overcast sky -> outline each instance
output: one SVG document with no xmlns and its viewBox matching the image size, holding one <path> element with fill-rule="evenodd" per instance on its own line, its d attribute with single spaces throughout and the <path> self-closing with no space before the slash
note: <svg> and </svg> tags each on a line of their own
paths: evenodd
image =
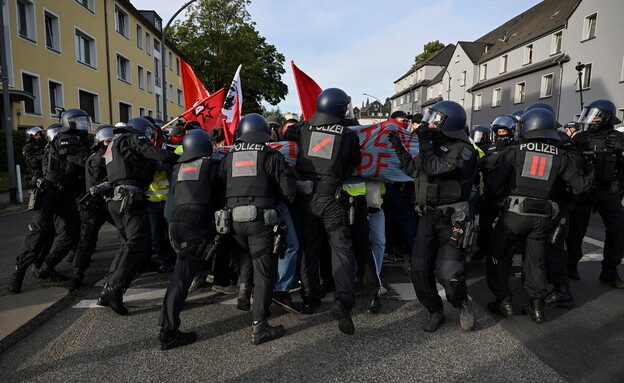
<svg viewBox="0 0 624 383">
<path fill-rule="evenodd" d="M 359 106 L 367 99 L 364 92 L 383 100 L 394 93 L 394 81 L 407 72 L 427 41 L 438 40 L 445 44 L 474 40 L 535 5 L 540 0 L 440 0 L 434 1 L 412 0 L 252 0 L 249 11 L 258 31 L 285 56 L 285 72 L 282 81 L 288 85 L 289 93 L 279 106 L 282 112 L 301 113 L 290 65 L 291 60 L 318 83 L 321 88 L 337 87 L 346 91 L 352 98 L 354 107 Z M 187 0 L 130 0 L 137 9 L 153 9 L 163 18 L 163 26 Z M 244 99 L 245 80 L 244 74 L 241 79 Z M 184 11 L 177 18 L 185 18 Z"/>
</svg>

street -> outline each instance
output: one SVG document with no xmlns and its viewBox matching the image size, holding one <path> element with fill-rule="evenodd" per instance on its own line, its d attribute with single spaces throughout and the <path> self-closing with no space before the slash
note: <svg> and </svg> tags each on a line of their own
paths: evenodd
<svg viewBox="0 0 624 383">
<path fill-rule="evenodd" d="M 355 336 L 341 334 L 329 313 L 331 297 L 327 297 L 316 315 L 289 315 L 273 305 L 271 324 L 283 324 L 287 330 L 285 337 L 259 346 L 251 346 L 251 313 L 235 309 L 235 296 L 216 295 L 208 287 L 200 288 L 191 295 L 182 316 L 182 331 L 198 331 L 199 340 L 190 346 L 161 352 L 157 338 L 160 303 L 168 282 L 168 274 L 145 273 L 138 276 L 124 297 L 131 314 L 122 318 L 109 309 L 94 306 L 100 289 L 94 286 L 103 276 L 118 245 L 115 229 L 107 224 L 103 229 L 91 267 L 86 274 L 84 287 L 74 296 L 70 296 L 59 311 L 16 344 L 0 354 L 0 382 L 179 381 L 257 382 L 262 381 L 456 381 L 466 382 L 505 381 L 509 382 L 532 381 L 612 382 L 624 380 L 624 366 L 620 358 L 624 353 L 624 292 L 609 288 L 598 281 L 600 255 L 587 257 L 580 265 L 581 281 L 570 281 L 577 304 L 573 310 L 555 308 L 546 310 L 546 323 L 538 326 L 522 315 L 501 319 L 486 311 L 485 305 L 494 298 L 486 286 L 483 261 L 467 265 L 468 290 L 475 306 L 476 330 L 464 333 L 459 327 L 459 313 L 445 302 L 446 322 L 436 333 L 424 333 L 420 326 L 427 312 L 416 300 L 405 265 L 384 265 L 382 279 L 389 291 L 382 299 L 382 314 L 366 314 L 364 299 L 360 299 L 354 311 Z M 0 301 L 8 296 L 6 286 L 25 233 L 30 213 L 0 216 L 0 244 Z M 585 254 L 600 254 L 600 243 L 604 238 L 600 218 L 593 216 L 585 245 Z M 520 279 L 512 277 L 514 304 L 518 313 L 526 298 L 520 288 Z M 23 296 L 41 286 L 41 281 L 28 273 L 23 286 Z M 69 274 L 72 266 L 64 260 L 57 268 L 60 273 Z M 298 291 L 292 297 L 300 303 Z"/>
</svg>

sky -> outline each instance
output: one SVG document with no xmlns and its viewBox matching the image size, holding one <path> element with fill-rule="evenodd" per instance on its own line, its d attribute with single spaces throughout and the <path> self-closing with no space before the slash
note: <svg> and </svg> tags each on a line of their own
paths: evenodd
<svg viewBox="0 0 624 383">
<path fill-rule="evenodd" d="M 248 10 L 260 34 L 281 53 L 285 55 L 285 71 L 281 79 L 289 88 L 287 98 L 278 105 L 281 111 L 301 114 L 292 72 L 290 61 L 316 81 L 321 88 L 337 87 L 342 89 L 350 95 L 354 107 L 359 107 L 368 100 L 373 101 L 377 98 L 383 101 L 394 94 L 394 82 L 409 70 L 414 62 L 414 57 L 422 52 L 424 44 L 437 40 L 445 44 L 454 44 L 458 41 L 473 41 L 540 2 L 540 0 L 440 0 L 434 1 L 412 0 L 252 0 Z M 187 0 L 129 0 L 138 9 L 153 9 L 163 18 L 163 26 Z M 185 19 L 184 10 L 176 19 Z M 245 80 L 243 75 L 241 81 L 244 95 Z M 271 105 L 265 104 L 268 110 L 274 109 Z"/>
</svg>

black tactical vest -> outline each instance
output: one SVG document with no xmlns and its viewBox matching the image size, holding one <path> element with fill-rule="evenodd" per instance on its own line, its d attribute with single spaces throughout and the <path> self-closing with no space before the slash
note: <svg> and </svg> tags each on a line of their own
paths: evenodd
<svg viewBox="0 0 624 383">
<path fill-rule="evenodd" d="M 71 134 L 63 133 L 59 133 L 50 144 L 47 151 L 46 178 L 55 185 L 60 186 L 68 190 L 79 190 L 84 184 L 84 168 L 68 160 L 66 156 L 75 155 L 86 154 L 87 149 L 84 143 L 75 136 Z"/>
<path fill-rule="evenodd" d="M 102 147 L 92 154 L 87 160 L 85 166 L 85 179 L 87 190 L 91 187 L 99 184 L 105 181 L 107 177 L 106 168 L 104 161 L 104 154 L 106 150 L 106 147 Z"/>
<path fill-rule="evenodd" d="M 113 138 L 108 147 L 104 155 L 108 177 L 108 181 L 116 185 L 127 184 L 137 186 L 143 189 L 147 188 L 153 179 L 154 171 L 154 167 L 151 161 L 137 154 L 134 148 L 137 145 L 132 141 L 136 139 L 132 133 L 124 133 Z"/>
<path fill-rule="evenodd" d="M 558 148 L 552 145 L 546 143 L 534 141 L 527 141 L 513 147 L 512 150 L 516 151 L 515 176 L 514 182 L 511 186 L 510 194 L 512 195 L 546 199 L 551 199 L 555 186 L 561 164 L 561 155 Z"/>
<path fill-rule="evenodd" d="M 305 174 L 329 176 L 338 180 L 344 180 L 349 176 L 347 167 L 350 150 L 350 137 L 347 136 L 350 128 L 339 125 L 326 125 L 324 126 L 302 126 L 300 130 L 300 151 L 296 167 L 299 172 Z"/>
<path fill-rule="evenodd" d="M 254 198 L 263 198 L 270 199 L 276 196 L 275 186 L 265 168 L 268 153 L 275 150 L 262 144 L 253 143 L 239 142 L 234 146 L 225 159 L 227 162 L 227 184 L 226 195 L 227 199 L 234 198 L 248 199 L 246 204 L 253 204 Z"/>
<path fill-rule="evenodd" d="M 188 162 L 181 163 L 175 166 L 172 179 L 175 184 L 174 209 L 186 205 L 202 205 L 209 206 L 213 200 L 212 190 L 214 179 L 210 175 L 214 173 L 211 168 L 215 165 L 213 161 L 205 157 L 201 157 Z"/>
</svg>

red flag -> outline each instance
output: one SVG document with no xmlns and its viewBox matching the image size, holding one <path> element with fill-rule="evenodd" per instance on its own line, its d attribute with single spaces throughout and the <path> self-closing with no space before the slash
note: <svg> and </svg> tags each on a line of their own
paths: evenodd
<svg viewBox="0 0 624 383">
<path fill-rule="evenodd" d="M 186 121 L 198 121 L 203 129 L 210 131 L 220 126 L 221 126 L 221 111 L 220 109 L 223 103 L 224 93 L 224 88 L 196 103 L 196 104 L 181 115 Z"/>
<path fill-rule="evenodd" d="M 180 66 L 180 70 L 184 95 L 185 107 L 188 111 L 196 102 L 210 96 L 201 82 L 196 76 L 191 66 L 179 58 Z"/>
<path fill-rule="evenodd" d="M 291 59 L 291 63 L 302 112 L 303 120 L 309 120 L 316 111 L 316 101 L 318 96 L 322 91 L 322 90 L 315 81 L 297 67 Z"/>
<path fill-rule="evenodd" d="M 225 140 L 227 145 L 234 145 L 234 140 L 235 132 L 241 117 L 242 103 L 243 100 L 242 95 L 242 90 L 240 78 L 240 72 L 242 65 L 239 65 L 235 74 L 222 108 L 221 112 L 224 119 L 224 130 Z"/>
</svg>

